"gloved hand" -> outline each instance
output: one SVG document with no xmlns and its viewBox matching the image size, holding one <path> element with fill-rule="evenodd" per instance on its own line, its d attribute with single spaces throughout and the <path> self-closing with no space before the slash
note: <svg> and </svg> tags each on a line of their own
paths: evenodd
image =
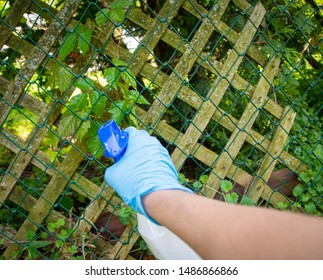
<svg viewBox="0 0 323 280">
<path fill-rule="evenodd" d="M 128 145 L 125 153 L 121 159 L 105 171 L 105 179 L 108 184 L 114 188 L 127 205 L 131 207 L 137 212 L 146 216 L 148 219 L 157 224 L 146 212 L 142 203 L 142 197 L 154 191 L 170 189 L 175 189 L 193 193 L 191 190 L 179 184 L 177 179 L 178 175 L 167 150 L 161 144 L 156 138 L 151 136 L 145 130 L 138 130 L 133 127 L 125 129 L 129 136 Z"/>
</svg>

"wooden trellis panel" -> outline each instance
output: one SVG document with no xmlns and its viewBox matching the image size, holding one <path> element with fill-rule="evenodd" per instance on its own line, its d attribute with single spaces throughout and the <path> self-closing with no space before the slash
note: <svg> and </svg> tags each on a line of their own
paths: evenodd
<svg viewBox="0 0 323 280">
<path fill-rule="evenodd" d="M 306 169 L 299 161 L 284 150 L 285 144 L 295 116 L 290 108 L 283 108 L 272 99 L 269 94 L 273 87 L 273 81 L 279 69 L 279 59 L 272 57 L 269 61 L 257 48 L 253 42 L 266 11 L 260 2 L 253 8 L 244 0 L 233 1 L 242 11 L 248 11 L 246 24 L 239 34 L 220 19 L 226 12 L 230 0 L 220 0 L 212 10 L 207 11 L 192 0 L 166 1 L 159 13 L 154 19 L 136 9 L 132 9 L 127 15 L 127 20 L 142 28 L 146 32 L 136 50 L 132 53 L 114 41 L 112 35 L 116 28 L 111 22 L 94 32 L 97 40 L 92 44 L 107 56 L 129 62 L 129 68 L 137 77 L 142 76 L 160 89 L 148 111 L 138 106 L 134 112 L 141 126 L 176 146 L 171 155 L 177 169 L 181 171 L 187 158 L 192 157 L 210 168 L 205 194 L 212 199 L 218 191 L 220 181 L 229 178 L 244 187 L 250 198 L 256 202 L 261 198 L 273 203 L 289 200 L 278 192 L 273 191 L 267 182 L 277 162 L 298 173 Z M 27 91 L 34 74 L 42 68 L 51 69 L 58 63 L 49 54 L 65 26 L 76 24 L 72 17 L 81 2 L 80 0 L 66 0 L 61 10 L 57 11 L 41 1 L 23 1 L 17 0 L 0 26 L 0 48 L 6 45 L 27 57 L 20 70 L 11 82 L 0 76 L 0 123 L 2 128 L 0 134 L 0 143 L 12 151 L 15 156 L 0 182 L 0 207 L 9 200 L 29 213 L 18 231 L 9 237 L 14 241 L 6 249 L 4 256 L 9 259 L 13 257 L 15 251 L 22 247 L 26 232 L 30 229 L 36 229 L 45 222 L 55 221 L 59 218 L 67 219 L 60 213 L 53 209 L 58 198 L 68 187 L 87 198 L 90 202 L 79 222 L 72 222 L 75 240 L 84 232 L 89 232 L 101 213 L 106 210 L 116 211 L 113 206 L 120 205 L 121 201 L 103 181 L 101 185 L 94 184 L 76 170 L 84 157 L 80 147 L 74 146 L 61 163 L 54 163 L 38 148 L 51 127 L 59 117 L 62 107 L 59 96 L 54 96 L 49 103 L 42 102 Z M 138 233 L 129 225 L 116 244 L 110 245 L 100 238 L 96 238 L 96 250 L 103 259 L 132 259 L 129 253 L 138 239 Z M 24 38 L 18 36 L 13 30 L 26 11 L 38 13 L 50 22 L 48 29 L 34 46 Z M 26 108 L 38 116 L 38 120 L 33 130 L 26 139 L 21 139 L 3 127 L 11 110 L 19 106 Z M 17 182 L 29 163 L 37 167 L 50 176 L 50 180 L 40 197 L 36 198 L 21 187 Z M 162 41 L 182 55 L 173 70 L 169 75 L 149 63 L 149 58 L 157 44 Z M 183 101 L 196 112 L 185 131 L 179 131 L 168 124 L 162 117 L 176 99 Z M 244 143 L 253 145 L 265 154 L 255 178 L 235 164 L 234 160 Z M 200 139 L 211 120 L 230 131 L 231 135 L 222 153 L 218 154 L 202 144 Z M 207 95 L 204 99 L 188 85 L 187 77 L 195 63 L 199 64 L 216 77 Z M 170 22 L 178 13 L 181 8 L 197 18 L 202 20 L 191 41 L 185 40 L 171 27 Z M 222 109 L 219 105 L 229 87 L 233 87 L 247 96 L 250 100 L 239 120 Z M 203 50 L 214 31 L 228 41 L 232 47 L 223 62 Z M 252 128 L 261 109 L 279 121 L 271 141 Z M 256 87 L 238 75 L 239 67 L 245 57 L 255 62 L 262 70 Z M 78 59 L 73 69 L 75 75 L 83 75 L 95 50 L 91 50 L 86 56 Z M 66 102 L 73 91 L 72 87 L 67 95 L 63 98 L 62 103 Z"/>
</svg>

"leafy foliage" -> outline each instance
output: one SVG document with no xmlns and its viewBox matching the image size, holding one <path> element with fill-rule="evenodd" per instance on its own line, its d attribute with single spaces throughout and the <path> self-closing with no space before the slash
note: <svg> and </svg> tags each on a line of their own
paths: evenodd
<svg viewBox="0 0 323 280">
<path fill-rule="evenodd" d="M 134 221 L 135 214 L 134 210 L 130 207 L 123 207 L 119 209 L 118 213 L 118 217 L 121 223 L 125 225 L 129 225 L 130 224 L 134 225 L 135 222 Z"/>
<path fill-rule="evenodd" d="M 160 1 L 126 1 L 118 0 L 106 7 L 98 7 L 106 1 L 95 1 L 88 6 L 88 1 L 84 1 L 75 17 L 78 23 L 64 31 L 58 42 L 57 51 L 50 54 L 52 63 L 37 71 L 25 91 L 46 103 L 54 102 L 58 106 L 62 105 L 60 120 L 49 127 L 49 131 L 41 145 L 41 150 L 49 155 L 50 161 L 61 160 L 74 144 L 87 156 L 89 161 L 99 159 L 104 152 L 97 134 L 98 128 L 107 120 L 113 118 L 118 124 L 137 126 L 136 107 L 142 107 L 151 104 L 142 93 L 145 86 L 140 75 L 136 76 L 128 67 L 129 62 L 120 60 L 118 49 L 115 57 L 108 57 L 95 43 L 99 38 L 98 34 L 105 31 L 106 24 L 110 22 L 116 34 L 122 29 L 127 29 L 134 35 L 142 35 L 142 29 L 125 20 L 126 14 L 131 7 L 146 2 L 147 11 L 141 6 L 143 12 L 152 14 L 160 9 Z M 307 171 L 298 173 L 301 183 L 291 190 L 295 200 L 292 207 L 301 208 L 311 215 L 322 216 L 323 210 L 322 163 L 323 159 L 322 144 L 322 90 L 323 86 L 322 73 L 323 66 L 322 17 L 317 9 L 311 5 L 312 1 L 264 0 L 262 2 L 268 12 L 253 43 L 259 49 L 268 57 L 275 55 L 281 58 L 280 70 L 271 97 L 283 106 L 290 106 L 297 114 L 286 149 L 308 167 Z M 86 258 L 82 250 L 90 239 L 85 233 L 80 242 L 71 242 L 70 237 L 72 232 L 63 218 L 40 227 L 39 231 L 31 230 L 26 232 L 26 248 L 21 252 L 17 252 L 16 257 L 32 259 L 43 258 L 61 259 L 59 251 L 63 251 L 69 258 Z M 39 121 L 36 115 L 16 104 L 7 118 L 4 128 L 10 130 L 24 141 Z M 185 81 L 201 98 L 205 98 L 210 89 L 215 76 L 197 63 Z M 164 114 L 164 120 L 175 128 L 184 129 L 197 111 L 178 99 L 172 103 L 172 110 Z M 39 168 L 31 168 L 28 176 L 24 174 L 19 179 L 20 187 L 38 199 L 49 180 Z M 200 24 L 198 20 L 184 9 L 180 9 L 179 15 L 169 22 L 173 30 L 189 41 Z M 238 118 L 250 100 L 231 85 L 219 107 L 223 110 Z M 11 82 L 23 64 L 18 51 L 4 48 L 0 52 L 0 58 L 2 62 L 0 75 Z M 216 152 L 222 152 L 230 134 L 225 128 L 218 126 L 217 122 L 211 121 L 205 131 L 205 146 Z M 9 221 L 14 230 L 18 229 L 29 213 L 10 202 L 0 210 L 0 222 L 5 223 Z M 232 46 L 226 39 L 215 31 L 204 51 L 221 61 Z M 237 165 L 255 172 L 258 165 L 257 161 L 263 156 L 262 152 L 255 154 L 253 145 L 244 145 L 235 161 Z M 245 11 L 241 11 L 234 1 L 230 1 L 228 12 L 220 18 L 238 34 L 245 23 Z M 178 57 L 171 48 L 165 48 L 161 41 L 155 49 L 153 54 L 162 71 L 166 68 L 173 69 Z M 209 170 L 200 166 L 200 170 L 192 175 L 179 174 L 179 181 L 199 192 L 206 186 Z M 220 187 L 225 202 L 253 206 L 254 202 L 246 196 L 240 196 L 235 191 L 230 181 L 223 180 Z M 260 66 L 247 56 L 238 69 L 238 74 L 255 86 Z M 82 195 L 74 196 L 67 192 L 59 200 L 58 207 L 66 212 L 75 214 L 77 200 L 86 200 Z M 276 119 L 261 115 L 253 128 L 262 134 L 270 134 L 275 124 Z M 0 145 L 0 180 L 15 154 Z M 35 44 L 42 33 L 36 30 L 31 30 L 23 20 L 21 24 L 21 36 L 28 34 L 29 43 Z M 133 210 L 128 207 L 121 207 L 118 212 L 119 219 L 125 224 L 134 223 Z M 91 55 L 87 70 L 81 74 L 75 68 L 75 58 L 87 59 L 86 55 Z M 14 1 L 0 1 L 1 19 L 5 17 Z M 218 1 L 212 0 L 197 0 L 207 11 Z M 278 208 L 284 210 L 290 209 L 289 203 L 278 202 Z M 141 251 L 148 251 L 145 243 L 141 240 L 136 246 Z M 111 39 L 118 45 L 124 43 L 121 39 L 114 35 Z M 91 173 L 91 180 L 102 182 L 102 176 L 95 179 Z M 0 237 L 0 247 L 6 240 Z M 255 0 L 248 0 L 253 4 L 259 2 Z M 83 172 L 88 166 L 81 166 Z M 79 215 L 84 209 L 77 209 Z M 90 50 L 97 53 L 92 55 Z M 13 219 L 13 212 L 17 213 Z"/>
<path fill-rule="evenodd" d="M 96 15 L 95 19 L 97 24 L 99 27 L 109 20 L 110 20 L 116 23 L 122 22 L 124 18 L 126 10 L 124 9 L 134 4 L 131 1 L 117 0 L 111 4 L 109 8 L 105 8 L 100 10 Z"/>
</svg>

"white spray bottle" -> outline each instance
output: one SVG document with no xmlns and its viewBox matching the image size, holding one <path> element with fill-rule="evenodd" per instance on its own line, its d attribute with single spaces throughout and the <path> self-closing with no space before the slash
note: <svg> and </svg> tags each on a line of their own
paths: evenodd
<svg viewBox="0 0 323 280">
<path fill-rule="evenodd" d="M 164 260 L 196 260 L 201 259 L 199 255 L 186 243 L 181 239 L 165 227 L 157 225 L 149 220 L 143 215 L 137 213 L 138 229 L 141 235 L 156 258 Z M 115 162 L 121 159 L 127 147 L 128 141 L 128 136 L 127 132 L 120 130 L 114 120 L 111 120 L 102 125 L 98 132 L 99 137 L 104 147 L 104 154 L 108 157 L 113 158 Z"/>
</svg>

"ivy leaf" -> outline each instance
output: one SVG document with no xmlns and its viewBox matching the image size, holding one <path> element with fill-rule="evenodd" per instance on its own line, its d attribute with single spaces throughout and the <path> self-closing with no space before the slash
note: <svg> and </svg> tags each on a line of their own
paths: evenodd
<svg viewBox="0 0 323 280">
<path fill-rule="evenodd" d="M 238 201 L 238 194 L 234 192 L 233 193 L 227 194 L 226 193 L 225 198 L 226 202 L 236 204 Z"/>
<path fill-rule="evenodd" d="M 60 49 L 59 53 L 59 57 L 60 61 L 64 61 L 65 59 L 71 52 L 74 48 L 76 44 L 78 35 L 76 32 L 71 32 L 73 33 L 68 33 L 64 38 L 63 43 Z"/>
<path fill-rule="evenodd" d="M 134 75 L 131 71 L 127 70 L 128 71 L 121 72 L 121 75 L 125 83 L 129 85 L 130 86 L 135 89 L 137 88 L 137 84 L 135 79 L 134 76 Z"/>
<path fill-rule="evenodd" d="M 57 73 L 57 84 L 59 89 L 62 93 L 66 91 L 71 85 L 72 81 L 74 77 L 72 73 L 67 69 L 63 67 L 61 67 Z"/>
<path fill-rule="evenodd" d="M 150 104 L 147 100 L 146 98 L 139 94 L 140 93 L 136 90 L 130 90 L 127 94 L 126 96 L 127 100 L 128 100 L 132 103 L 145 104 L 149 105 Z"/>
<path fill-rule="evenodd" d="M 87 105 L 87 94 L 85 93 L 81 93 L 77 95 L 76 95 L 71 98 L 69 102 L 68 107 L 75 112 L 78 111 L 85 110 Z"/>
<path fill-rule="evenodd" d="M 119 83 L 120 73 L 120 72 L 117 68 L 113 67 L 109 67 L 111 68 L 107 68 L 104 72 L 104 77 L 109 85 L 116 89 Z"/>
<path fill-rule="evenodd" d="M 220 186 L 222 191 L 226 193 L 227 192 L 233 189 L 232 183 L 230 181 L 226 180 L 222 180 Z"/>
</svg>

